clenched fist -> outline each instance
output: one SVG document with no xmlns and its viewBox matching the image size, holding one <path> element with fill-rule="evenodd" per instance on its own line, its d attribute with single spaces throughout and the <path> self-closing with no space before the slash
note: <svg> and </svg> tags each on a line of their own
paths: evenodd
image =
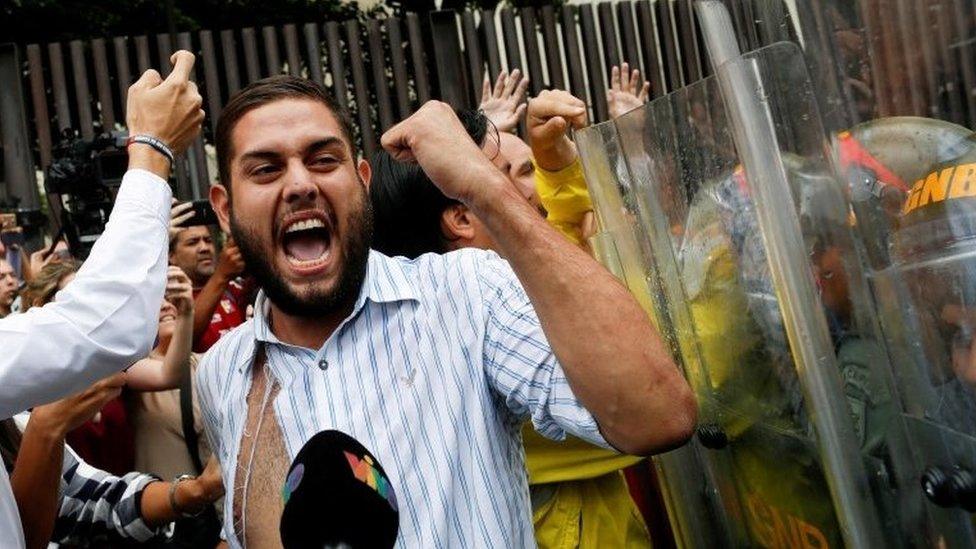
<svg viewBox="0 0 976 549">
<path fill-rule="evenodd" d="M 571 127 L 578 129 L 587 126 L 586 103 L 567 92 L 560 90 L 542 92 L 530 101 L 528 107 L 527 130 L 534 158 L 538 166 L 549 171 L 557 171 L 569 165 L 576 157 L 576 148 L 567 135 L 567 130 Z"/>
<path fill-rule="evenodd" d="M 489 160 L 482 150 L 474 143 L 450 106 L 438 101 L 429 101 L 412 115 L 384 133 L 381 139 L 382 146 L 398 161 L 416 161 L 434 184 L 447 196 L 458 200 L 470 206 L 508 184 L 507 179 Z"/>
<path fill-rule="evenodd" d="M 126 121 L 130 135 L 148 135 L 160 140 L 172 149 L 175 154 L 182 153 L 199 133 L 204 116 L 202 108 L 202 98 L 195 83 L 188 80 L 196 58 L 192 53 L 182 50 L 173 54 L 170 59 L 174 69 L 164 81 L 156 70 L 147 70 L 128 90 Z"/>
</svg>

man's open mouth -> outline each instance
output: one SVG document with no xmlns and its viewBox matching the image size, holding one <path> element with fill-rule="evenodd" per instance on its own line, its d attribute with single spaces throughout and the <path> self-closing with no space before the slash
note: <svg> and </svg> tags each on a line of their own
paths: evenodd
<svg viewBox="0 0 976 549">
<path fill-rule="evenodd" d="M 284 227 L 282 237 L 282 248 L 290 264 L 299 269 L 313 269 L 325 263 L 330 256 L 332 234 L 331 227 L 324 215 L 319 212 L 311 212 L 288 222 Z"/>
</svg>

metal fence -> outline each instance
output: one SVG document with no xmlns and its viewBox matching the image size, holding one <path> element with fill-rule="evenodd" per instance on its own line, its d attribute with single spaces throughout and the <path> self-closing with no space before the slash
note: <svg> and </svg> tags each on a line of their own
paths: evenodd
<svg viewBox="0 0 976 549">
<path fill-rule="evenodd" d="M 203 136 L 190 150 L 177 173 L 177 194 L 184 198 L 206 196 L 207 185 L 214 178 L 205 150 L 223 103 L 245 84 L 272 74 L 287 73 L 322 81 L 352 113 L 363 153 L 372 155 L 381 133 L 430 98 L 439 98 L 459 106 L 476 106 L 484 74 L 519 68 L 531 77 L 530 93 L 550 87 L 568 89 L 590 103 L 594 121 L 607 119 L 606 91 L 611 66 L 626 60 L 648 76 L 655 97 L 700 78 L 707 72 L 690 0 L 624 0 L 620 2 L 535 8 L 433 12 L 425 16 L 411 14 L 401 17 L 183 33 L 147 35 L 6 47 L 6 63 L 20 67 L 24 90 L 19 98 L 2 91 L 11 109 L 22 102 L 24 124 L 13 124 L 3 135 L 7 192 L 15 195 L 30 191 L 21 179 L 47 167 L 61 132 L 74 129 L 87 139 L 103 131 L 122 128 L 126 89 L 143 70 L 155 68 L 165 75 L 170 53 L 180 47 L 198 53 L 194 77 L 200 86 L 208 116 Z M 26 132 L 25 146 L 16 147 L 14 134 Z M 23 205 L 37 204 L 36 198 L 24 197 Z M 4 121 L 13 116 L 1 111 Z"/>
</svg>

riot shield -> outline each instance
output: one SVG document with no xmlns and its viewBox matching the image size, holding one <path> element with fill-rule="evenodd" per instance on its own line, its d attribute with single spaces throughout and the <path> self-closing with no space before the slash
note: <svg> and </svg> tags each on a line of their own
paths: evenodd
<svg viewBox="0 0 976 549">
<path fill-rule="evenodd" d="M 634 214 L 632 184 L 614 125 L 602 124 L 576 134 L 576 141 L 584 161 L 588 181 L 600 182 L 589 187 L 602 230 L 589 240 L 595 256 L 630 289 L 657 327 L 675 356 L 679 354 L 669 311 L 665 304 L 658 265 L 654 260 L 646 233 Z M 729 528 L 734 526 L 713 489 L 721 475 L 703 454 L 705 450 L 701 445 L 693 443 L 668 453 L 653 457 L 675 535 L 686 545 L 694 547 L 724 547 L 733 536 Z"/>
<path fill-rule="evenodd" d="M 634 224 L 632 253 L 640 255 L 657 287 L 651 293 L 664 332 L 698 397 L 700 422 L 695 444 L 719 521 L 675 528 L 683 546 L 702 546 L 684 533 L 705 531 L 722 546 L 758 547 L 907 546 L 924 544 L 933 522 L 919 501 L 908 436 L 872 297 L 861 262 L 845 184 L 835 176 L 816 99 L 800 47 L 784 42 L 726 61 L 712 76 L 614 120 L 575 134 L 601 225 L 609 230 Z M 676 524 L 702 504 L 697 491 L 668 493 L 669 511 Z M 667 455 L 658 462 L 667 472 Z"/>
<path fill-rule="evenodd" d="M 971 0 L 811 0 L 794 3 L 791 17 L 758 17 L 753 23 L 761 27 L 791 26 L 816 83 L 815 90 L 828 134 L 836 168 L 850 203 L 857 250 L 877 313 L 888 361 L 888 377 L 908 446 L 897 456 L 910 463 L 898 482 L 900 503 L 906 509 L 897 515 L 901 531 L 916 532 L 918 546 L 976 546 L 972 512 L 976 511 L 976 393 L 973 389 L 976 354 L 972 329 L 976 324 L 976 180 L 976 141 L 971 130 L 976 126 L 976 4 Z M 755 7 L 770 4 L 767 0 L 736 0 L 730 5 Z"/>
</svg>

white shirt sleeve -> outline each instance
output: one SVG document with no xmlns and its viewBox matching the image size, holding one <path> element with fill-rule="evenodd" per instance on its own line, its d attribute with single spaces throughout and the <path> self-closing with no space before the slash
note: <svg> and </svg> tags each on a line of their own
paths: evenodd
<svg viewBox="0 0 976 549">
<path fill-rule="evenodd" d="M 27 408 L 52 401 L 81 390 L 98 380 L 127 367 L 147 354 L 156 335 L 158 312 L 165 286 L 168 250 L 168 228 L 171 191 L 163 179 L 145 170 L 130 170 L 124 176 L 109 222 L 74 280 L 57 295 L 55 302 L 0 320 L 0 418 L 7 417 Z"/>
</svg>

